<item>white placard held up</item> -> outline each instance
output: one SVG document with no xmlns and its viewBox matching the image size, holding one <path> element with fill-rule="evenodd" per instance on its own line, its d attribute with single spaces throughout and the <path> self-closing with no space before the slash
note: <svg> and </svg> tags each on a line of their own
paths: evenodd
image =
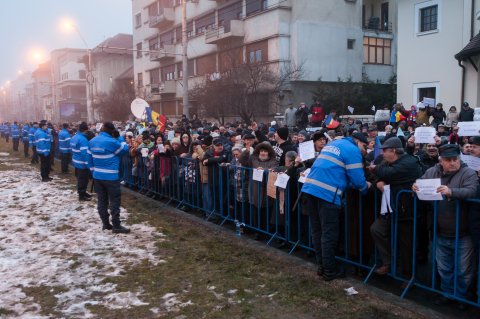
<svg viewBox="0 0 480 319">
<path fill-rule="evenodd" d="M 381 207 L 380 214 L 383 215 L 387 214 L 388 213 L 393 213 L 393 211 L 391 207 L 391 198 L 390 185 L 384 185 L 382 196 Z"/>
<path fill-rule="evenodd" d="M 167 139 L 170 141 L 174 139 L 175 135 L 175 133 L 172 129 L 171 131 L 168 131 L 168 135 Z"/>
<path fill-rule="evenodd" d="M 375 119 L 374 117 L 375 122 L 385 122 L 390 120 L 390 110 L 377 110 L 375 114 Z"/>
<path fill-rule="evenodd" d="M 283 173 L 279 173 L 277 176 L 277 177 L 276 181 L 274 185 L 283 189 L 285 189 L 289 180 L 290 176 L 287 174 Z"/>
<path fill-rule="evenodd" d="M 476 171 L 480 171 L 480 158 L 474 156 L 461 154 L 461 159 L 467 166 Z"/>
<path fill-rule="evenodd" d="M 309 174 L 311 169 L 309 168 L 307 169 L 301 173 L 300 174 L 299 180 L 297 180 L 301 183 L 305 183 L 306 179 L 307 178 Z"/>
<path fill-rule="evenodd" d="M 476 121 L 472 121 L 474 122 L 458 122 L 457 125 L 459 127 L 458 134 L 460 136 L 480 136 L 480 122 Z"/>
<path fill-rule="evenodd" d="M 388 134 L 384 131 L 382 132 L 378 132 L 377 136 L 378 135 L 380 137 L 384 137 Z"/>
<path fill-rule="evenodd" d="M 314 132 L 324 129 L 321 127 L 307 127 L 305 130 L 308 132 Z"/>
<path fill-rule="evenodd" d="M 143 156 L 144 158 L 148 156 L 149 150 L 148 148 L 142 148 L 141 151 L 142 158 Z"/>
<path fill-rule="evenodd" d="M 423 100 L 423 104 L 427 107 L 435 107 L 435 99 L 431 98 L 428 98 L 424 97 Z"/>
<path fill-rule="evenodd" d="M 315 158 L 315 151 L 314 142 L 311 140 L 299 144 L 299 155 L 302 161 L 305 161 L 310 159 Z"/>
<path fill-rule="evenodd" d="M 262 169 L 253 169 L 253 177 L 252 175 L 253 180 L 260 182 L 264 181 L 263 180 L 264 170 Z"/>
<path fill-rule="evenodd" d="M 418 179 L 415 183 L 419 189 L 420 190 L 416 193 L 419 199 L 422 200 L 428 201 L 443 200 L 443 198 L 441 194 L 437 192 L 437 188 L 441 186 L 441 182 L 440 178 L 435 178 L 437 179 Z"/>
<path fill-rule="evenodd" d="M 159 153 L 163 153 L 165 152 L 165 148 L 163 144 L 158 144 L 157 147 Z"/>
<path fill-rule="evenodd" d="M 96 123 L 96 131 L 99 132 L 100 132 L 101 128 L 103 127 L 103 123 Z"/>
<path fill-rule="evenodd" d="M 423 143 L 432 144 L 436 143 L 434 138 L 436 134 L 436 131 L 434 127 L 419 127 L 415 129 L 414 138 L 415 136 L 415 143 L 418 143 L 422 144 Z"/>
</svg>

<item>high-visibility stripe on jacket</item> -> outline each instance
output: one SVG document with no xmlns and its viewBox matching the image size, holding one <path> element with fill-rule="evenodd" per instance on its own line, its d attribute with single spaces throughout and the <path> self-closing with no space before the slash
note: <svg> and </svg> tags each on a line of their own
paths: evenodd
<svg viewBox="0 0 480 319">
<path fill-rule="evenodd" d="M 50 154 L 51 148 L 51 137 L 46 130 L 40 129 L 38 129 L 35 134 L 34 137 L 36 148 L 37 153 L 41 155 L 47 156 Z"/>
<path fill-rule="evenodd" d="M 322 150 L 315 161 L 308 176 L 302 188 L 302 191 L 336 205 L 341 206 L 341 198 L 347 188 L 351 186 L 360 190 L 362 193 L 366 193 L 368 188 L 364 174 L 362 156 L 361 152 L 351 138 L 344 138 L 327 144 Z"/>
<path fill-rule="evenodd" d="M 102 131 L 98 136 L 88 142 L 89 147 L 88 151 L 89 157 L 89 166 L 93 173 L 93 178 L 100 180 L 119 180 L 119 164 L 121 155 L 128 152 L 129 148 L 122 137 L 116 139 L 107 133 Z"/>
<path fill-rule="evenodd" d="M 71 138 L 71 136 L 67 129 L 62 129 L 59 134 L 58 136 L 59 140 L 59 149 L 61 153 L 70 153 L 71 148 L 70 144 Z"/>
<path fill-rule="evenodd" d="M 29 132 L 30 128 L 29 125 L 25 124 L 23 127 L 22 132 L 22 138 L 23 142 L 29 142 Z"/>
<path fill-rule="evenodd" d="M 85 134 L 81 133 L 82 132 L 77 132 L 70 141 L 70 143 L 72 154 L 72 162 L 74 167 L 80 169 L 89 169 L 88 162 L 89 157 L 88 152 L 88 140 Z"/>
<path fill-rule="evenodd" d="M 10 129 L 10 131 L 12 139 L 15 139 L 20 138 L 20 133 L 17 125 L 15 124 L 13 124 Z"/>
<path fill-rule="evenodd" d="M 29 134 L 29 141 L 32 146 L 35 146 L 35 140 L 34 136 L 36 131 L 37 131 L 38 128 L 36 127 L 32 127 L 31 129 L 30 127 Z"/>
</svg>

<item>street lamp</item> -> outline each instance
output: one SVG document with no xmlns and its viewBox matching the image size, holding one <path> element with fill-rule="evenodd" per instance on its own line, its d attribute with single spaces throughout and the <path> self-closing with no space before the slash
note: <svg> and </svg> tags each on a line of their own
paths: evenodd
<svg viewBox="0 0 480 319">
<path fill-rule="evenodd" d="M 95 121 L 93 111 L 93 84 L 94 78 L 92 72 L 92 63 L 91 50 L 88 45 L 88 44 L 75 23 L 73 21 L 65 19 L 62 24 L 64 30 L 69 31 L 73 29 L 75 30 L 84 44 L 86 49 L 88 58 L 86 79 L 87 83 L 87 119 L 89 123 L 93 123 Z"/>
</svg>

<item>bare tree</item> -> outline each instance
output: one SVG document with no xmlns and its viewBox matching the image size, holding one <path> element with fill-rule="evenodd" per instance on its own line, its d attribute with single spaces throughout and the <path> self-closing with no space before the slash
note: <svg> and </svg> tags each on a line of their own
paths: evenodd
<svg viewBox="0 0 480 319">
<path fill-rule="evenodd" d="M 102 120 L 125 120 L 129 118 L 130 112 L 130 106 L 131 102 L 135 99 L 135 92 L 133 87 L 128 80 L 124 82 L 118 82 L 114 84 L 109 94 L 103 93 L 97 95 L 98 102 L 94 105 L 100 116 Z"/>
</svg>

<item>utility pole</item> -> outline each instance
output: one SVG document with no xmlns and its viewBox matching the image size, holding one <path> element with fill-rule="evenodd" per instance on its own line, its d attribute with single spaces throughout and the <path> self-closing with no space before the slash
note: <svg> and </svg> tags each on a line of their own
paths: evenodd
<svg viewBox="0 0 480 319">
<path fill-rule="evenodd" d="M 87 48 L 88 63 L 87 68 L 88 68 L 86 77 L 87 85 L 87 113 L 88 123 L 90 124 L 95 122 L 94 112 L 93 109 L 93 82 L 94 80 L 92 68 L 92 54 L 91 49 Z"/>
<path fill-rule="evenodd" d="M 187 0 L 183 0 L 182 3 L 182 64 L 183 72 L 182 70 L 183 76 L 183 114 L 185 114 L 188 120 L 190 118 L 189 113 L 188 85 L 188 69 L 187 46 L 187 23 L 186 6 Z"/>
</svg>

